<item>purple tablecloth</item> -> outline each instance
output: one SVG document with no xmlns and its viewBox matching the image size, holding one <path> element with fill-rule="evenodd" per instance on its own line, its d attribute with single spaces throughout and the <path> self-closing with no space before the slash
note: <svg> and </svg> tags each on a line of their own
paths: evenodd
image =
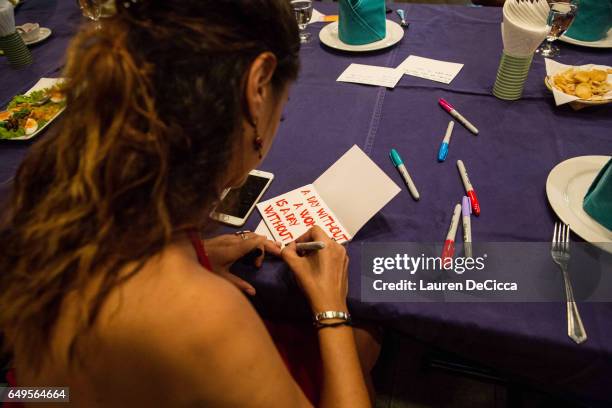
<svg viewBox="0 0 612 408">
<path fill-rule="evenodd" d="M 351 257 L 350 304 L 354 316 L 379 321 L 428 342 L 554 389 L 612 402 L 609 390 L 612 380 L 612 304 L 581 303 L 580 310 L 590 339 L 578 347 L 567 337 L 564 303 L 528 304 L 360 303 L 359 271 L 360 243 L 367 241 L 398 242 L 405 241 L 438 242 L 445 237 L 449 214 L 462 189 L 454 164 L 457 158 L 464 159 L 481 201 L 482 215 L 473 221 L 474 241 L 548 241 L 555 217 L 545 197 L 546 176 L 556 164 L 570 157 L 593 154 L 612 154 L 612 105 L 574 112 L 568 106 L 557 108 L 543 83 L 544 67 L 542 58 L 536 56 L 521 101 L 503 102 L 490 95 L 501 52 L 500 9 L 438 6 L 405 5 L 410 26 L 401 42 L 393 48 L 366 54 L 346 54 L 321 46 L 317 36 L 322 24 L 311 25 L 314 40 L 302 49 L 302 73 L 292 90 L 274 147 L 261 168 L 276 173 L 276 178 L 265 197 L 271 197 L 312 181 L 351 146 L 356 143 L 400 185 L 404 186 L 387 156 L 392 146 L 401 152 L 421 193 L 421 202 L 414 202 L 405 189 L 359 232 L 348 248 Z M 68 38 L 79 18 L 73 2 L 27 0 L 17 14 L 18 22 L 37 21 L 55 30 L 52 38 L 33 49 L 36 63 L 26 70 L 12 72 L 0 58 L 0 104 L 6 103 L 14 93 L 25 90 L 41 76 L 56 76 Z M 395 67 L 410 54 L 466 64 L 450 86 L 405 75 L 394 90 L 334 81 L 351 62 Z M 241 270 L 259 291 L 254 302 L 264 315 L 306 318 L 307 308 L 284 264 L 271 260 L 259 271 Z M 439 97 L 446 98 L 481 130 L 476 138 L 460 126 L 456 126 L 447 163 L 439 165 L 434 159 L 450 116 L 436 105 Z M 563 54 L 559 61 L 572 64 L 595 63 L 612 65 L 612 51 L 582 48 L 560 43 Z M 7 142 L 0 145 L 0 183 L 10 178 L 28 146 Z M 323 13 L 336 13 L 334 4 L 316 4 Z M 254 228 L 261 218 L 253 214 L 246 227 Z"/>
</svg>

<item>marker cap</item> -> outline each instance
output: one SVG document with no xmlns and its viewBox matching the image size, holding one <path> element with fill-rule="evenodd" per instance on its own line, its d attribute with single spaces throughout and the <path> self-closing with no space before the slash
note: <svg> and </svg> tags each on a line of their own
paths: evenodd
<svg viewBox="0 0 612 408">
<path fill-rule="evenodd" d="M 455 242 L 452 240 L 446 240 L 444 244 L 442 255 L 443 262 L 444 266 L 448 261 L 448 259 L 452 259 L 454 254 L 455 248 Z"/>
<path fill-rule="evenodd" d="M 473 213 L 477 216 L 481 215 L 480 214 L 480 207 L 478 199 L 474 190 L 469 190 L 467 193 L 469 198 L 471 202 Z"/>
<path fill-rule="evenodd" d="M 441 143 L 438 153 L 438 161 L 441 162 L 445 161 L 446 158 L 448 154 L 449 145 L 450 144 L 442 142 L 444 143 Z"/>
<path fill-rule="evenodd" d="M 395 167 L 402 165 L 403 163 L 403 161 L 399 155 L 399 154 L 395 149 L 391 149 L 390 156 L 391 159 Z"/>
<path fill-rule="evenodd" d="M 453 106 L 444 99 L 443 98 L 439 98 L 439 105 L 445 110 L 450 113 L 454 108 L 453 107 Z"/>
</svg>

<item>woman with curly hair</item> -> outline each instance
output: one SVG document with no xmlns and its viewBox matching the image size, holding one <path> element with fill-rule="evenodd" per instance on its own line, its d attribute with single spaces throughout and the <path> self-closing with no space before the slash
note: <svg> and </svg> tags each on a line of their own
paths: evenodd
<svg viewBox="0 0 612 408">
<path fill-rule="evenodd" d="M 70 386 L 70 401 L 77 406 L 311 406 L 369 406 L 370 400 L 365 379 L 376 358 L 379 347 L 370 335 L 346 325 L 342 318 L 328 319 L 325 326 L 312 334 L 315 352 L 302 356 L 311 368 L 302 371 L 293 359 L 308 350 L 286 351 L 292 345 L 275 338 L 241 291 L 252 292 L 251 286 L 228 273 L 231 264 L 257 247 L 283 257 L 295 275 L 314 313 L 347 311 L 347 258 L 344 248 L 327 238 L 320 229 L 314 228 L 299 240 L 323 240 L 327 248 L 302 257 L 292 244 L 281 251 L 274 243 L 250 232 L 242 238 L 232 234 L 201 241 L 199 233 L 209 226 L 209 216 L 224 189 L 242 184 L 250 170 L 257 167 L 272 145 L 291 82 L 297 77 L 299 65 L 299 34 L 287 0 L 170 0 L 164 1 L 138 0 L 117 3 L 117 13 L 99 29 L 82 29 L 70 45 L 65 68 L 67 108 L 55 131 L 33 146 L 15 176 L 10 201 L 0 214 L 0 329 L 6 351 L 12 356 L 15 380 L 21 386 Z"/>
</svg>

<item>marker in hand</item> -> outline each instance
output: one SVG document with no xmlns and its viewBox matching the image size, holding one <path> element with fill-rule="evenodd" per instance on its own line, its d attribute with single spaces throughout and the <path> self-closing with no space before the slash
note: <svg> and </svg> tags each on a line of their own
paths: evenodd
<svg viewBox="0 0 612 408">
<path fill-rule="evenodd" d="M 313 242 L 297 243 L 296 246 L 296 251 L 301 251 L 303 252 L 308 251 L 315 251 L 320 250 L 325 248 L 325 243 L 321 241 L 311 241 Z"/>
<path fill-rule="evenodd" d="M 462 160 L 458 160 L 457 165 L 465 190 L 468 197 L 470 198 L 472 210 L 475 215 L 478 216 L 480 215 L 480 207 L 479 202 L 474 189 L 470 181 L 464 164 Z"/>
<path fill-rule="evenodd" d="M 413 181 L 412 180 L 399 154 L 395 149 L 391 149 L 390 157 L 395 167 L 397 168 L 405 182 L 410 192 L 414 199 L 418 201 L 420 198 L 420 196 Z"/>
<path fill-rule="evenodd" d="M 444 162 L 447 156 L 451 137 L 454 126 L 454 121 L 450 120 L 448 125 L 446 133 L 442 143 L 441 144 L 438 153 L 438 161 L 440 162 Z"/>
</svg>

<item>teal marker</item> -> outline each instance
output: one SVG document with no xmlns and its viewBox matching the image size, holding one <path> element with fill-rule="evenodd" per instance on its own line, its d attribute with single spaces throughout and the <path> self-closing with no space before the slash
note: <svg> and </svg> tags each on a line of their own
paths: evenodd
<svg viewBox="0 0 612 408">
<path fill-rule="evenodd" d="M 392 162 L 397 169 L 404 180 L 413 198 L 418 201 L 420 198 L 420 196 L 413 181 L 412 180 L 404 164 L 402 159 L 399 154 L 395 149 L 391 149 L 390 156 Z"/>
</svg>

